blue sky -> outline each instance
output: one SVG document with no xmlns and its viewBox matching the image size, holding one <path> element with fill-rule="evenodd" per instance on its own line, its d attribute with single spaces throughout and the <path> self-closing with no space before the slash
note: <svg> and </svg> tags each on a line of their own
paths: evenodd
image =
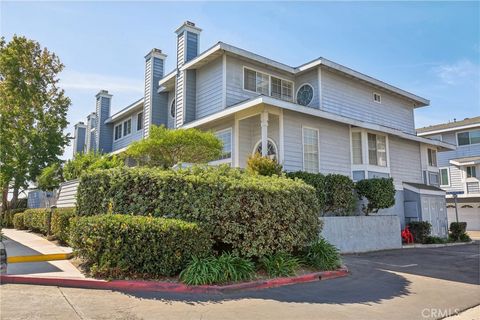
<svg viewBox="0 0 480 320">
<path fill-rule="evenodd" d="M 295 67 L 317 57 L 322 56 L 431 100 L 431 106 L 416 110 L 416 126 L 422 126 L 480 115 L 480 2 L 238 2 L 234 3 L 218 2 L 10 2 L 1 1 L 0 6 L 0 33 L 8 39 L 17 34 L 36 40 L 59 55 L 66 67 L 61 75 L 62 85 L 73 102 L 68 115 L 70 123 L 68 131 L 72 132 L 73 124 L 83 120 L 94 108 L 94 95 L 102 88 L 113 94 L 113 112 L 122 108 L 143 95 L 144 56 L 153 46 L 162 49 L 167 55 L 167 71 L 172 70 L 175 62 L 175 43 L 174 30 L 185 20 L 194 21 L 203 31 L 201 35 L 201 52 L 220 40 Z M 65 159 L 71 156 L 71 147 L 65 150 Z"/>
</svg>

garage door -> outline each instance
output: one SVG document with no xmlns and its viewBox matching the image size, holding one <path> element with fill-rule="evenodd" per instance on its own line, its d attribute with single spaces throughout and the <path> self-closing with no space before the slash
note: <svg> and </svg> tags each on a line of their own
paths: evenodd
<svg viewBox="0 0 480 320">
<path fill-rule="evenodd" d="M 463 222 L 467 222 L 467 230 L 472 231 L 480 231 L 480 207 L 479 209 L 480 204 L 475 204 L 458 204 L 458 211 L 459 221 Z M 448 209 L 447 207 L 448 216 L 448 220 L 449 224 L 456 221 L 455 208 L 450 207 L 450 204 Z"/>
</svg>

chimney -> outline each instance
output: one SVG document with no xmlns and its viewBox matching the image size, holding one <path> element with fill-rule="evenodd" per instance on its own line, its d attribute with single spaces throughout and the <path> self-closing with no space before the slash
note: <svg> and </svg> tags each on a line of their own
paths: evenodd
<svg viewBox="0 0 480 320">
<path fill-rule="evenodd" d="M 96 144 L 96 114 L 97 113 L 93 112 L 87 116 L 86 134 L 85 151 L 86 153 L 91 152 L 95 152 Z"/>
<path fill-rule="evenodd" d="M 147 137 L 150 129 L 150 124 L 157 124 L 155 125 L 163 124 L 160 119 L 164 118 L 167 119 L 164 115 L 164 117 L 160 117 L 162 106 L 162 98 L 158 93 L 158 81 L 164 77 L 164 70 L 165 60 L 167 56 L 159 49 L 153 48 L 145 57 L 145 80 L 144 103 L 144 137 Z"/>
<path fill-rule="evenodd" d="M 101 90 L 96 96 L 96 113 L 97 117 L 96 122 L 96 151 L 102 153 L 108 153 L 112 151 L 113 130 L 111 125 L 106 125 L 105 122 L 110 116 L 112 95 L 106 90 Z"/>
<path fill-rule="evenodd" d="M 73 149 L 73 153 L 74 157 L 77 153 L 83 153 L 85 149 L 86 131 L 86 125 L 82 122 L 78 122 L 74 127 L 74 134 Z"/>
<path fill-rule="evenodd" d="M 177 35 L 177 62 L 176 103 L 176 116 L 175 123 L 176 127 L 179 127 L 185 123 L 194 119 L 195 115 L 195 103 L 194 99 L 195 95 L 196 71 L 192 70 L 180 71 L 180 68 L 187 62 L 195 58 L 199 52 L 199 44 L 201 29 L 195 26 L 194 22 L 186 21 L 175 31 Z"/>
</svg>

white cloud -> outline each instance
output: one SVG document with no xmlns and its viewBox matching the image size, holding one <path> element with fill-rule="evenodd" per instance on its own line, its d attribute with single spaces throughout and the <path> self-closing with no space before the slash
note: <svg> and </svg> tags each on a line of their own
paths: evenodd
<svg viewBox="0 0 480 320">
<path fill-rule="evenodd" d="M 63 89 L 97 91 L 103 89 L 113 92 L 130 92 L 143 93 L 144 89 L 144 85 L 142 80 L 122 77 L 109 76 L 100 74 L 89 73 L 85 73 L 74 71 L 66 71 L 60 75 L 60 84 Z"/>
<path fill-rule="evenodd" d="M 434 68 L 433 70 L 442 81 L 447 84 L 452 85 L 463 83 L 465 80 L 469 80 L 475 77 L 478 79 L 480 73 L 480 69 L 478 65 L 474 63 L 469 60 L 464 59 L 452 64 L 445 64 Z"/>
</svg>

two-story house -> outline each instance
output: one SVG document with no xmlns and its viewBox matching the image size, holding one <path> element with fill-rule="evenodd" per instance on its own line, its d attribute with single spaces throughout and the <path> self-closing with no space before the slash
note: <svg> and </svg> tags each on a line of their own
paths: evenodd
<svg viewBox="0 0 480 320">
<path fill-rule="evenodd" d="M 431 219 L 436 234 L 445 236 L 446 228 L 445 191 L 430 185 L 432 180 L 424 180 L 424 176 L 438 176 L 438 168 L 429 161 L 429 150 L 449 150 L 455 148 L 451 144 L 416 136 L 414 124 L 414 109 L 430 105 L 428 100 L 326 59 L 319 58 L 297 67 L 293 67 L 225 43 L 219 42 L 203 52 L 199 48 L 201 29 L 191 22 L 185 22 L 175 31 L 177 44 L 176 68 L 166 74 L 164 69 L 166 54 L 155 48 L 145 56 L 145 92 L 142 98 L 114 114 L 110 114 L 112 95 L 103 89 L 96 96 L 95 127 L 87 123 L 86 136 L 96 140 L 91 146 L 87 141 L 85 150 L 95 150 L 106 153 L 123 151 L 133 141 L 148 137 L 150 125 L 163 125 L 169 128 L 195 128 L 214 131 L 224 144 L 224 155 L 214 163 L 225 163 L 235 167 L 245 167 L 248 156 L 256 152 L 276 158 L 286 170 L 344 174 L 356 180 L 378 177 L 393 177 L 397 191 L 395 206 L 383 213 L 397 214 L 402 222 L 419 219 Z"/>
<path fill-rule="evenodd" d="M 418 136 L 426 137 L 450 143 L 457 146 L 456 150 L 452 150 L 440 152 L 436 156 L 436 161 L 439 168 L 439 186 L 447 192 L 447 207 L 449 222 L 456 221 L 456 216 L 452 192 L 457 194 L 457 208 L 460 221 L 466 221 L 468 230 L 480 230 L 480 116 L 477 117 L 469 118 L 460 121 L 456 121 L 435 125 L 417 129 Z"/>
</svg>

